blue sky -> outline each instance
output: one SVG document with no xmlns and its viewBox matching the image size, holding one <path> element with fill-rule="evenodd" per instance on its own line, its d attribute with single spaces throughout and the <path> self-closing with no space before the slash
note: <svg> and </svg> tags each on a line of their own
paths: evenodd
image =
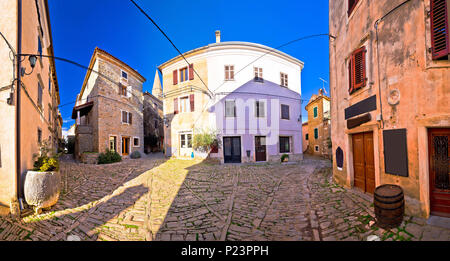
<svg viewBox="0 0 450 261">
<path fill-rule="evenodd" d="M 328 0 L 305 1 L 295 0 L 259 1 L 247 0 L 188 0 L 155 1 L 151 0 L 135 0 L 151 16 L 168 35 L 179 49 L 183 52 L 215 42 L 214 30 L 221 30 L 221 41 L 244 41 L 258 43 L 275 48 L 292 40 L 314 34 L 328 33 Z M 141 73 L 147 79 L 143 90 L 151 92 L 156 67 L 177 55 L 176 51 L 151 22 L 128 0 L 82 0 L 72 1 L 54 0 L 49 2 L 50 15 L 55 56 L 66 58 L 88 66 L 95 46 L 103 49 L 120 59 Z M 302 99 L 308 100 L 322 85 L 319 77 L 328 81 L 329 73 L 328 38 L 323 36 L 293 43 L 280 49 L 280 50 L 301 60 L 306 64 L 302 74 Z M 74 123 L 70 118 L 76 95 L 80 90 L 86 71 L 71 64 L 58 61 L 56 63 L 61 102 L 60 108 L 64 122 L 64 130 Z M 304 101 L 303 106 L 303 121 L 307 121 Z M 325 88 L 329 93 L 328 83 Z"/>
</svg>

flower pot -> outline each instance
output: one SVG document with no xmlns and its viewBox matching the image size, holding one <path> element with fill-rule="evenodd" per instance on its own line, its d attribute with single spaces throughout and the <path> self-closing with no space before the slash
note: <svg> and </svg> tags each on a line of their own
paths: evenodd
<svg viewBox="0 0 450 261">
<path fill-rule="evenodd" d="M 24 192 L 25 200 L 28 205 L 34 206 L 36 212 L 43 208 L 48 208 L 56 204 L 59 198 L 60 190 L 60 183 L 61 179 L 59 171 L 53 172 L 46 172 L 28 171 L 25 178 L 24 188 Z"/>
</svg>

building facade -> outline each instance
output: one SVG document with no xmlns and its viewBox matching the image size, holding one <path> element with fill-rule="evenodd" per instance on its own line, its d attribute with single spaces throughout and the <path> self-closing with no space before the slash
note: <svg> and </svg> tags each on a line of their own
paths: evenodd
<svg viewBox="0 0 450 261">
<path fill-rule="evenodd" d="M 220 42 L 220 32 L 216 32 L 216 43 L 195 49 L 184 54 L 189 64 L 179 55 L 158 67 L 163 77 L 163 96 L 165 127 L 165 155 L 181 157 L 217 158 L 223 163 L 265 161 L 280 160 L 281 154 L 289 154 L 289 160 L 299 160 L 303 158 L 302 150 L 301 119 L 301 73 L 303 62 L 277 50 L 259 44 L 240 42 Z M 219 145 L 206 154 L 194 150 L 192 145 L 195 134 L 212 133 L 216 134 Z"/>
<path fill-rule="evenodd" d="M 164 136 L 163 113 L 163 105 L 162 101 L 153 95 L 148 92 L 144 92 L 144 113 L 143 111 L 144 119 L 143 123 L 144 125 L 144 153 L 156 152 L 160 152 L 163 150 Z M 159 83 L 159 88 L 162 92 L 162 89 L 159 80 L 154 82 L 157 84 Z M 158 95 L 156 90 L 155 92 L 155 85 L 152 92 Z"/>
<path fill-rule="evenodd" d="M 86 75 L 80 92 L 77 97 L 77 101 L 72 113 L 72 118 L 76 119 L 75 138 L 75 154 L 77 158 L 82 158 L 83 153 L 88 152 L 100 153 L 104 152 L 108 149 L 118 152 L 122 157 L 127 157 L 134 151 L 144 152 L 143 113 L 143 97 L 142 88 L 145 78 L 132 68 L 112 55 L 103 50 L 96 48 L 92 56 L 87 74 Z"/>
<path fill-rule="evenodd" d="M 330 32 L 335 38 L 330 40 L 330 78 L 333 155 L 333 176 L 335 181 L 348 187 L 355 187 L 367 193 L 372 193 L 377 186 L 384 184 L 397 184 L 403 188 L 406 201 L 406 213 L 414 215 L 428 217 L 432 215 L 450 216 L 450 192 L 448 155 L 450 132 L 450 74 L 448 21 L 449 1 L 443 0 L 425 0 L 395 1 L 340 0 L 330 2 L 329 22 Z"/>
<path fill-rule="evenodd" d="M 26 171 L 33 169 L 34 155 L 39 153 L 41 145 L 45 142 L 53 151 L 57 153 L 59 141 L 62 135 L 59 108 L 59 90 L 53 56 L 53 47 L 48 4 L 46 0 L 28 1 L 6 0 L 0 2 L 0 31 L 3 36 L 0 40 L 0 59 L 2 63 L 0 67 L 0 98 L 0 208 L 9 208 L 14 215 L 19 211 L 20 203 L 23 198 L 23 185 Z M 31 54 L 37 57 L 36 62 L 33 69 L 29 56 L 16 56 L 20 54 Z"/>
<path fill-rule="evenodd" d="M 318 95 L 313 94 L 311 98 L 305 108 L 308 113 L 308 145 L 307 153 L 310 154 L 320 156 L 327 158 L 331 158 L 331 125 L 330 98 L 324 95 L 322 89 L 320 89 Z"/>
<path fill-rule="evenodd" d="M 302 141 L 303 139 L 302 146 L 302 150 L 304 154 L 306 153 L 309 146 L 309 133 L 308 122 L 304 122 L 303 124 L 302 122 Z"/>
</svg>

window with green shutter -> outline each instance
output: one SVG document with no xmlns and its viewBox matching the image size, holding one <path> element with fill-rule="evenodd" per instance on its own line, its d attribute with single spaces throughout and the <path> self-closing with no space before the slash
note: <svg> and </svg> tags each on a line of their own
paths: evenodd
<svg viewBox="0 0 450 261">
<path fill-rule="evenodd" d="M 316 127 L 314 130 L 314 138 L 317 139 L 318 139 L 318 130 Z"/>
<path fill-rule="evenodd" d="M 316 107 L 314 107 L 314 117 L 315 119 L 318 115 L 318 108 Z"/>
</svg>

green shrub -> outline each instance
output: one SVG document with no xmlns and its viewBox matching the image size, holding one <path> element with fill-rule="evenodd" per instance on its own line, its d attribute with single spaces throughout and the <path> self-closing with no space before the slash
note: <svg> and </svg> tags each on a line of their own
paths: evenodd
<svg viewBox="0 0 450 261">
<path fill-rule="evenodd" d="M 135 159 L 141 158 L 141 155 L 139 151 L 135 151 L 131 153 L 130 158 Z"/>
<path fill-rule="evenodd" d="M 289 155 L 287 154 L 283 154 L 281 157 L 281 162 L 284 162 L 286 160 L 284 159 L 289 159 Z"/>
<path fill-rule="evenodd" d="M 112 151 L 108 149 L 107 149 L 105 153 L 100 153 L 98 157 L 98 164 L 107 164 L 112 163 L 119 162 L 123 159 L 122 158 L 119 153 L 115 152 L 117 151 Z"/>
<path fill-rule="evenodd" d="M 220 147 L 220 143 L 218 139 L 216 134 L 213 132 L 205 132 L 197 134 L 194 135 L 193 144 L 193 148 L 196 150 L 204 152 L 209 152 L 209 150 L 213 147 L 211 146 L 216 146 L 218 148 Z"/>
<path fill-rule="evenodd" d="M 49 156 L 49 154 L 52 154 L 48 144 L 50 143 L 47 141 L 45 141 L 41 143 L 40 148 L 40 154 L 34 154 L 34 158 L 37 158 L 34 163 L 33 166 L 33 170 L 36 171 L 45 172 L 58 171 L 59 169 L 59 154 L 57 154 Z"/>
</svg>

